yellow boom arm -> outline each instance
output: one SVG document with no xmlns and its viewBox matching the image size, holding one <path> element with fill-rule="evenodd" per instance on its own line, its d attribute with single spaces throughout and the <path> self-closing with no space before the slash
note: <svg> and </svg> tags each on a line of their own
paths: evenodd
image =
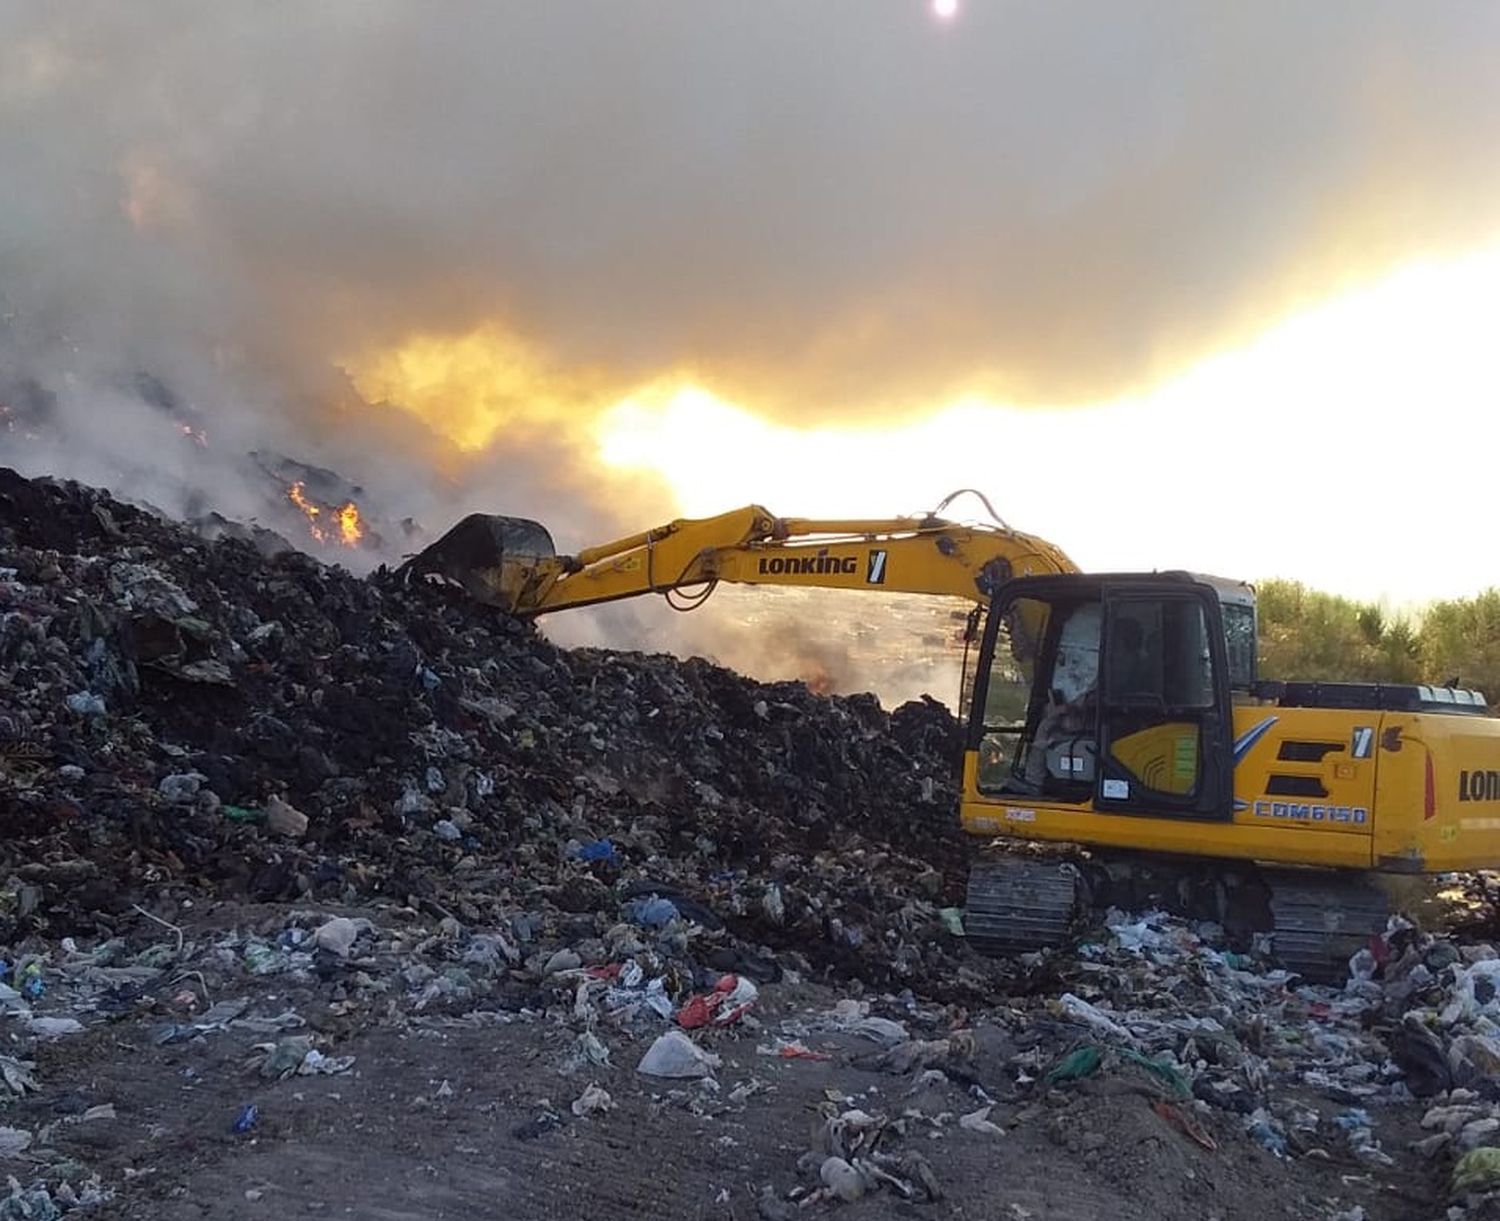
<svg viewBox="0 0 1500 1221">
<path fill-rule="evenodd" d="M 877 519 L 779 518 L 756 504 L 705 519 L 682 519 L 565 557 L 554 554 L 548 533 L 535 522 L 473 514 L 402 568 L 453 580 L 481 601 L 527 617 L 657 592 L 683 610 L 700 603 L 718 582 L 869 590 L 956 596 L 984 604 L 995 586 L 1007 577 L 1076 572 L 1078 567 L 1054 544 L 1003 525 L 961 525 L 936 516 L 952 497 L 930 516 Z"/>
</svg>

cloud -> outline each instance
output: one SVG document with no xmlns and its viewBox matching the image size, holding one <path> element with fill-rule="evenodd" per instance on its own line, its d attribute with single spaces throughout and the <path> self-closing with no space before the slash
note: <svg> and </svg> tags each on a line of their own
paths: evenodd
<svg viewBox="0 0 1500 1221">
<path fill-rule="evenodd" d="M 0 143 L 9 171 L 0 237 L 13 305 L 113 315 L 120 342 L 229 339 L 279 369 L 426 331 L 461 331 L 499 319 L 565 363 L 613 368 L 624 381 L 688 367 L 741 400 L 802 418 L 929 404 L 938 392 L 978 382 L 1041 403 L 1105 397 L 1222 341 L 1279 307 L 1412 254 L 1470 244 L 1500 224 L 1500 87 L 1490 59 L 1500 15 L 1488 5 L 1268 4 L 1227 11 L 1186 2 L 1145 5 L 970 3 L 955 23 L 937 23 L 917 0 L 680 4 L 452 5 L 439 14 L 402 4 L 333 1 L 313 7 L 153 5 L 148 14 L 103 3 L 19 7 L 0 65 L 8 81 Z"/>
</svg>

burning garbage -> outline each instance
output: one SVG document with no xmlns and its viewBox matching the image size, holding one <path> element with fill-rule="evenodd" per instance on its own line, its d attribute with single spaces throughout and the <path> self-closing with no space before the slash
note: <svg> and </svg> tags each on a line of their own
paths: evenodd
<svg viewBox="0 0 1500 1221">
<path fill-rule="evenodd" d="M 299 480 L 293 483 L 287 492 L 287 497 L 307 519 L 308 534 L 317 542 L 325 544 L 334 543 L 348 547 L 359 547 L 365 535 L 366 529 L 357 506 L 353 501 L 347 501 L 336 508 L 314 502 L 307 497 L 303 482 Z"/>
<path fill-rule="evenodd" d="M 161 874 L 267 899 L 381 889 L 467 858 L 521 869 L 548 902 L 614 922 L 626 888 L 665 861 L 672 876 L 649 876 L 666 905 L 709 931 L 716 968 L 756 978 L 784 950 L 815 970 L 863 971 L 871 981 L 932 979 L 945 989 L 973 987 L 950 968 L 960 945 L 938 914 L 961 896 L 964 844 L 953 823 L 952 716 L 934 702 L 885 712 L 869 695 L 821 700 L 800 683 L 757 684 L 703 661 L 556 649 L 527 627 L 472 608 L 434 588 L 358 578 L 293 551 L 265 553 L 227 531 L 214 542 L 89 489 L 6 474 L 0 482 L 8 572 L 0 660 L 11 674 L 12 711 L 48 748 L 47 771 L 9 797 L 12 820 L 61 833 L 109 879 L 118 903 Z M 283 806 L 306 815 L 306 835 L 273 845 L 259 825 L 225 818 L 224 808 L 267 810 Z M 48 889 L 26 920 L 63 928 L 83 914 L 72 891 Z M 192 804 L 171 802 L 157 786 L 167 775 L 201 775 Z M 361 529 L 353 514 L 342 526 L 310 492 L 299 490 L 317 530 Z M 128 824 L 146 833 L 145 851 L 115 852 L 110 839 Z M 599 859 L 544 847 L 552 841 L 613 844 Z M 472 914 L 494 905 L 483 885 L 455 900 Z M 60 823 L 46 813 L 62 801 L 80 813 Z M 338 863 L 352 850 L 364 861 L 354 875 Z M 0 851 L 25 852 L 23 836 Z"/>
</svg>

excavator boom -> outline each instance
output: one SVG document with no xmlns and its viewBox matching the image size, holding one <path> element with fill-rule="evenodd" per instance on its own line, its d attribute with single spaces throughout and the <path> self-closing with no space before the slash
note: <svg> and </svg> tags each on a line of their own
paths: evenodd
<svg viewBox="0 0 1500 1221">
<path fill-rule="evenodd" d="M 700 604 L 718 582 L 871 590 L 956 596 L 985 604 L 999 583 L 1009 577 L 1077 572 L 1075 564 L 1055 545 L 1003 524 L 959 524 L 937 516 L 855 519 L 779 518 L 760 506 L 752 505 L 709 518 L 678 520 L 567 556 L 558 556 L 546 528 L 529 520 L 474 513 L 401 567 L 399 573 L 454 582 L 479 601 L 524 617 L 659 592 L 682 610 Z"/>
</svg>

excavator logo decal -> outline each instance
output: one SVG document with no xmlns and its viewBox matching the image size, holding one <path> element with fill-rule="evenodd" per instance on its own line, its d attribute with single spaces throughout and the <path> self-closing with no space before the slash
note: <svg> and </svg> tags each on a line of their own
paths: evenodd
<svg viewBox="0 0 1500 1221">
<path fill-rule="evenodd" d="M 830 555 L 825 547 L 812 556 L 781 556 L 760 558 L 758 567 L 759 573 L 776 575 L 785 574 L 811 574 L 818 575 L 837 574 L 854 575 L 857 571 L 857 557 Z"/>
<path fill-rule="evenodd" d="M 1233 763 L 1236 768 L 1249 751 L 1280 718 L 1271 715 L 1243 734 L 1233 744 Z M 1236 813 L 1250 807 L 1250 802 L 1237 798 L 1233 801 Z"/>
<path fill-rule="evenodd" d="M 1462 770 L 1460 774 L 1459 791 L 1459 801 L 1464 802 L 1491 802 L 1500 800 L 1500 771 L 1490 770 Z"/>
<path fill-rule="evenodd" d="M 886 565 L 888 552 L 883 549 L 872 549 L 869 554 L 867 572 L 867 584 L 883 584 L 885 579 Z"/>
</svg>

